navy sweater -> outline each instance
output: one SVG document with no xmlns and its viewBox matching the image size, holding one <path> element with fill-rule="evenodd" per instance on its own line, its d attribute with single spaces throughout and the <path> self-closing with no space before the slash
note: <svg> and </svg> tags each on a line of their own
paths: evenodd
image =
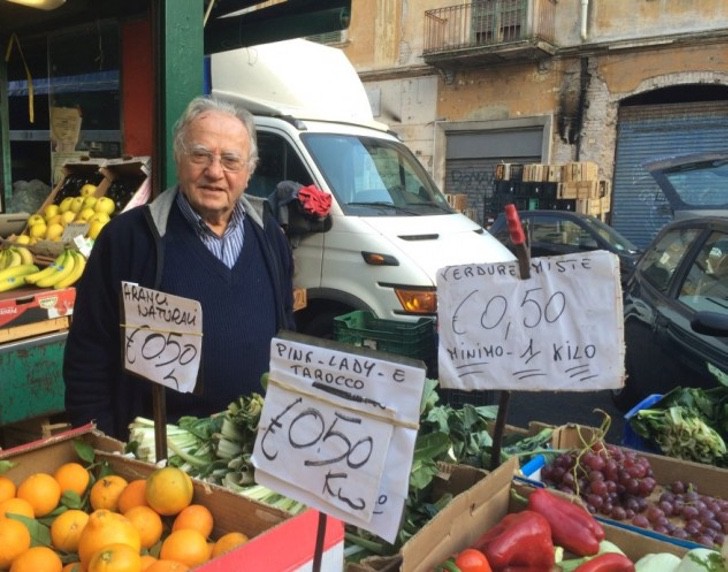
<svg viewBox="0 0 728 572">
<path fill-rule="evenodd" d="M 166 389 L 167 420 L 173 422 L 183 415 L 205 416 L 225 409 L 230 402 L 253 391 L 262 392 L 260 377 L 268 369 L 270 339 L 281 329 L 293 329 L 292 302 L 292 262 L 290 248 L 280 227 L 266 208 L 259 212 L 246 202 L 245 241 L 240 257 L 233 268 L 229 269 L 205 248 L 173 202 L 173 188 L 160 196 L 157 205 L 140 207 L 114 217 L 98 237 L 81 280 L 77 285 L 77 294 L 71 326 L 66 344 L 63 370 L 66 389 L 66 412 L 73 426 L 94 421 L 103 432 L 123 440 L 128 440 L 128 425 L 136 415 L 152 418 L 151 383 L 121 372 L 121 348 L 119 296 L 121 281 L 127 281 L 200 301 L 203 315 L 203 333 L 201 370 L 202 390 L 200 394 L 182 394 Z"/>
</svg>

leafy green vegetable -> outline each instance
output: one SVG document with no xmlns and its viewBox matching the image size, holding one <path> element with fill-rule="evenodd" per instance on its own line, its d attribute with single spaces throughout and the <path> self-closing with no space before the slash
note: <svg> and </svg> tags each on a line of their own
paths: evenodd
<svg viewBox="0 0 728 572">
<path fill-rule="evenodd" d="M 629 421 L 631 428 L 639 435 L 658 446 L 664 454 L 678 458 L 700 462 L 718 466 L 728 466 L 728 447 L 726 443 L 728 436 L 728 387 L 719 387 L 708 389 L 678 387 L 669 392 L 650 408 L 639 410 Z"/>
</svg>

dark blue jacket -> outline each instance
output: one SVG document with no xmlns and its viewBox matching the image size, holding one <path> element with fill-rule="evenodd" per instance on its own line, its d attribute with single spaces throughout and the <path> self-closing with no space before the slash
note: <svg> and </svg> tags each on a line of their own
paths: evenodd
<svg viewBox="0 0 728 572">
<path fill-rule="evenodd" d="M 121 281 L 132 282 L 153 289 L 164 290 L 163 285 L 195 278 L 201 285 L 210 284 L 210 292 L 218 277 L 209 271 L 218 261 L 200 244 L 189 242 L 194 235 L 175 204 L 177 189 L 173 188 L 164 192 L 151 203 L 113 217 L 100 234 L 93 248 L 83 275 L 77 286 L 77 295 L 65 349 L 63 372 L 66 390 L 65 405 L 69 421 L 75 426 L 94 421 L 102 432 L 123 440 L 128 440 L 128 424 L 137 416 L 153 417 L 151 382 L 123 373 L 121 361 L 122 348 L 120 302 Z M 293 261 L 289 243 L 266 202 L 242 196 L 246 211 L 246 246 L 258 243 L 254 259 L 263 261 L 263 267 L 252 268 L 269 290 L 266 295 L 275 324 L 260 330 L 265 339 L 255 340 L 255 347 L 267 347 L 273 334 L 282 329 L 294 330 L 292 284 Z M 248 360 L 235 349 L 223 347 L 224 340 L 242 335 L 228 324 L 220 326 L 205 313 L 206 301 L 201 299 L 203 315 L 203 363 L 206 352 L 214 352 L 214 362 L 218 370 L 227 368 L 227 393 L 216 387 L 217 379 L 204 379 L 203 396 L 175 394 L 167 389 L 167 421 L 174 422 L 181 415 L 208 415 L 224 409 L 231 382 L 240 383 L 240 395 L 254 390 L 262 392 L 259 380 L 269 360 L 269 355 L 256 355 L 254 360 Z M 194 264 L 167 266 L 167 270 L 180 276 L 164 276 L 165 255 L 179 257 L 182 242 L 193 247 L 198 260 Z M 263 312 L 256 292 L 240 292 L 240 306 L 233 306 L 231 312 Z M 224 326 L 227 330 L 217 335 L 218 343 L 205 345 L 205 331 Z M 255 324 L 240 324 L 248 338 L 256 333 Z M 199 289 L 201 298 L 205 297 L 205 287 Z"/>
</svg>

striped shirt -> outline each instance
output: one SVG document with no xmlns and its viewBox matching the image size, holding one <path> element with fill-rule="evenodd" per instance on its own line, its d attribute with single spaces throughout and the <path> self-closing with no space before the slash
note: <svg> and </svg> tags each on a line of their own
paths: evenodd
<svg viewBox="0 0 728 572">
<path fill-rule="evenodd" d="M 229 268 L 233 267 L 239 256 L 244 242 L 244 226 L 245 210 L 241 202 L 237 201 L 232 212 L 231 218 L 222 236 L 218 236 L 212 231 L 199 214 L 195 212 L 182 192 L 178 192 L 176 202 L 184 217 L 191 225 L 198 237 L 212 254 Z"/>
</svg>

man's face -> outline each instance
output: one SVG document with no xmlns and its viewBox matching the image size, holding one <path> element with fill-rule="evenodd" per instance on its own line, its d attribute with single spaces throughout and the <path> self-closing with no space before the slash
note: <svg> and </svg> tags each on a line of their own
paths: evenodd
<svg viewBox="0 0 728 572">
<path fill-rule="evenodd" d="M 248 164 L 250 142 L 248 134 L 243 123 L 233 116 L 215 111 L 209 111 L 202 114 L 188 127 L 185 137 L 186 152 L 179 158 L 177 166 L 178 181 L 181 189 L 194 209 L 211 225 L 218 225 L 222 222 L 227 222 L 237 200 L 242 194 L 247 186 L 250 175 Z"/>
</svg>

